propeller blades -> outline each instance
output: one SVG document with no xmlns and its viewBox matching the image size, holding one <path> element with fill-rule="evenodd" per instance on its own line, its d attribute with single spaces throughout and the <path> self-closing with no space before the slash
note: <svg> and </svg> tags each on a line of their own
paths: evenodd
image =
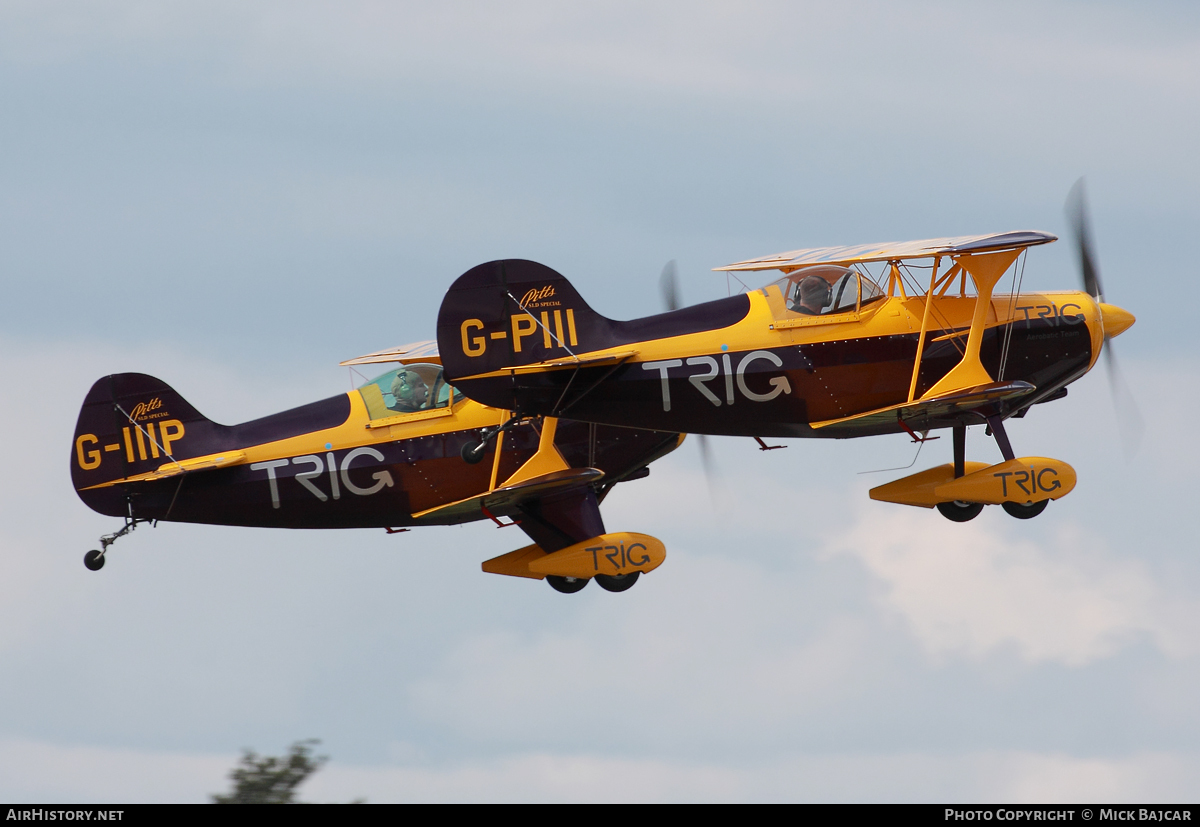
<svg viewBox="0 0 1200 827">
<path fill-rule="evenodd" d="M 1106 338 L 1104 349 L 1113 402 L 1124 451 L 1127 459 L 1131 459 L 1138 451 L 1144 431 L 1144 422 L 1134 398 L 1119 368 L 1111 340 Z"/>
<path fill-rule="evenodd" d="M 1097 261 L 1092 241 L 1091 224 L 1087 204 L 1084 179 L 1080 178 L 1070 190 L 1065 206 L 1065 211 L 1076 246 L 1083 289 L 1100 303 L 1104 299 Z M 1112 397 L 1122 443 L 1127 459 L 1131 458 L 1138 450 L 1144 430 L 1144 422 L 1133 396 L 1119 368 L 1111 336 L 1106 333 L 1102 350 L 1104 354 Z M 1103 309 L 1100 319 L 1103 325 Z"/>
<path fill-rule="evenodd" d="M 710 445 L 707 435 L 700 433 L 697 437 L 701 463 L 711 500 L 715 506 L 719 500 L 720 487 L 711 454 Z"/>
<path fill-rule="evenodd" d="M 677 269 L 676 261 L 674 259 L 667 262 L 662 271 L 659 283 L 664 305 L 668 311 L 674 311 L 679 309 L 681 305 L 679 293 Z"/>
<path fill-rule="evenodd" d="M 1099 302 L 1103 302 L 1103 293 L 1091 239 L 1092 235 L 1087 207 L 1084 178 L 1081 177 L 1072 187 L 1068 195 L 1065 210 L 1077 248 L 1083 286 L 1085 291 Z"/>
<path fill-rule="evenodd" d="M 682 305 L 678 280 L 678 270 L 676 260 L 672 259 L 664 266 L 659 279 L 659 285 L 663 303 L 667 311 L 679 310 Z M 710 497 L 714 503 L 718 501 L 716 475 L 714 469 L 707 435 L 698 433 L 697 438 L 702 466 L 709 489 Z"/>
</svg>

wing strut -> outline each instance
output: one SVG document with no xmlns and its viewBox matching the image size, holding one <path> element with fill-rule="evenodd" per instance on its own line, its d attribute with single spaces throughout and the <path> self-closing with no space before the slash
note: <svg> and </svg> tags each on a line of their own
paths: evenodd
<svg viewBox="0 0 1200 827">
<path fill-rule="evenodd" d="M 931 399 L 961 390 L 991 384 L 995 381 L 981 363 L 980 350 L 993 290 L 999 280 L 1020 254 L 1021 248 L 977 255 L 964 255 L 959 257 L 958 264 L 971 275 L 977 289 L 976 303 L 964 354 L 960 362 L 926 392 L 921 399 Z M 926 314 L 932 301 L 927 296 Z M 919 360 L 913 374 L 919 369 Z M 922 330 L 926 327 L 923 321 Z"/>
<path fill-rule="evenodd" d="M 935 256 L 931 273 L 929 290 L 926 294 L 923 315 L 916 356 L 910 384 L 910 388 L 907 401 L 912 402 L 914 398 L 919 374 L 931 308 L 933 303 L 933 293 L 937 285 L 937 278 L 941 257 Z"/>
</svg>

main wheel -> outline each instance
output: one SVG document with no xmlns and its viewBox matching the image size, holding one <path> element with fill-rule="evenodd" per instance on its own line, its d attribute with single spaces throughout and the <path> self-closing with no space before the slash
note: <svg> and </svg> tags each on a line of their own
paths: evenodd
<svg viewBox="0 0 1200 827">
<path fill-rule="evenodd" d="M 948 519 L 955 522 L 966 522 L 972 520 L 980 514 L 984 505 L 980 503 L 970 503 L 958 501 L 939 503 L 936 506 L 939 512 Z"/>
<path fill-rule="evenodd" d="M 91 550 L 86 553 L 84 557 L 84 563 L 87 569 L 94 571 L 99 571 L 105 565 L 105 558 L 101 551 L 97 550 Z"/>
<path fill-rule="evenodd" d="M 583 589 L 590 582 L 585 578 L 577 578 L 552 575 L 547 575 L 545 579 L 553 589 L 559 592 L 568 594 L 577 592 Z"/>
<path fill-rule="evenodd" d="M 594 576 L 596 583 L 609 592 L 622 592 L 632 587 L 637 581 L 641 573 L 638 570 L 631 573 L 623 575 L 610 575 L 598 574 Z"/>
<path fill-rule="evenodd" d="M 1003 509 L 1010 515 L 1019 519 L 1031 519 L 1039 515 L 1044 511 L 1050 500 L 1044 500 L 1039 502 L 1026 505 L 1009 502 L 1002 503 Z"/>
</svg>

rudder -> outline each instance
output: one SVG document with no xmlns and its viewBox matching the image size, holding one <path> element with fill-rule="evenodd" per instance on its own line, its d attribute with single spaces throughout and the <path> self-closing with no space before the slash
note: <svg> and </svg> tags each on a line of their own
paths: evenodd
<svg viewBox="0 0 1200 827">
<path fill-rule="evenodd" d="M 145 374 L 127 373 L 106 376 L 97 381 L 86 396 L 75 427 L 71 457 L 71 477 L 75 489 L 89 506 L 103 513 L 125 513 L 118 503 L 107 502 L 117 493 L 112 489 L 100 489 L 110 494 L 83 494 L 85 489 L 155 470 L 174 459 L 184 459 L 223 449 L 222 428 L 203 416 L 166 383 Z"/>
<path fill-rule="evenodd" d="M 614 345 L 613 322 L 592 310 L 565 277 L 548 267 L 532 261 L 515 259 L 492 261 L 470 269 L 453 283 L 440 306 L 437 327 L 438 348 L 449 380 L 606 348 Z"/>
</svg>

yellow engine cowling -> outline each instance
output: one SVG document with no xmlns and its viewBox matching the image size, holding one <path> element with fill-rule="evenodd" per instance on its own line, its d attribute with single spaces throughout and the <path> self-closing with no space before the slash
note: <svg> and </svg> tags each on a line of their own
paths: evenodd
<svg viewBox="0 0 1200 827">
<path fill-rule="evenodd" d="M 938 503 L 955 501 L 972 503 L 999 504 L 1006 502 L 1029 504 L 1063 497 L 1075 487 L 1077 478 L 1074 469 L 1066 462 L 1044 457 L 1021 457 L 990 466 L 979 462 L 965 462 L 964 476 L 955 479 L 953 465 L 949 464 L 926 470 L 870 490 L 871 499 L 929 508 L 935 507 Z"/>
</svg>

